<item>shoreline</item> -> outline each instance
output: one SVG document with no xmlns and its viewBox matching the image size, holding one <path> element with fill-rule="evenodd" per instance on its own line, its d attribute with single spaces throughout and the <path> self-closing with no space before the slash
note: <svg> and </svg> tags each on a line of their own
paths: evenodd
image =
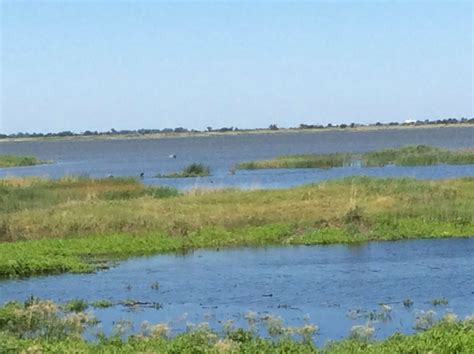
<svg viewBox="0 0 474 354">
<path fill-rule="evenodd" d="M 332 132 L 351 132 L 355 133 L 377 131 L 392 130 L 435 129 L 456 128 L 460 129 L 467 128 L 474 128 L 474 124 L 462 123 L 456 124 L 442 124 L 420 125 L 379 126 L 361 126 L 352 128 L 348 127 L 344 128 L 336 127 L 318 129 L 316 128 L 305 129 L 295 128 L 279 128 L 278 130 L 262 129 L 256 129 L 222 132 L 215 131 L 211 132 L 156 133 L 141 135 L 112 135 L 90 136 L 82 136 L 82 135 L 66 137 L 36 137 L 14 138 L 8 138 L 0 139 L 0 143 L 37 142 L 74 141 L 96 141 L 119 140 L 136 140 L 159 139 L 174 139 L 217 137 L 249 135 L 286 134 L 302 134 Z"/>
</svg>

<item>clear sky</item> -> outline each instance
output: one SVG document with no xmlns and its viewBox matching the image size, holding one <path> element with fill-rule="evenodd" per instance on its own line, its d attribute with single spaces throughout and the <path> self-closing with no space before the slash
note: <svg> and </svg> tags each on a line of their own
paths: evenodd
<svg viewBox="0 0 474 354">
<path fill-rule="evenodd" d="M 0 132 L 7 133 L 22 131 L 35 132 L 154 128 L 179 127 L 196 128 L 235 126 L 242 128 L 265 127 L 273 123 L 283 127 L 311 124 L 390 121 L 473 116 L 473 5 L 471 1 L 382 1 L 271 2 L 267 1 L 175 2 L 143 1 L 131 2 L 72 0 L 59 2 L 1 0 L 1 109 Z"/>
</svg>

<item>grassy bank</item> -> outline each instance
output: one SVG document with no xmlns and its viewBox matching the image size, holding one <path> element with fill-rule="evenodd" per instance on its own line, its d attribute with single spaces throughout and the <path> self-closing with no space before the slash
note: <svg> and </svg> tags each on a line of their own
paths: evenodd
<svg viewBox="0 0 474 354">
<path fill-rule="evenodd" d="M 180 193 L 173 189 L 157 187 L 146 187 L 132 179 L 106 179 L 68 178 L 56 181 L 37 179 L 19 179 L 3 180 L 0 185 L 0 277 L 11 277 L 70 271 L 89 271 L 102 266 L 105 260 L 125 258 L 131 256 L 184 250 L 201 247 L 254 246 L 297 244 L 324 244 L 434 237 L 474 236 L 474 177 L 440 181 L 423 181 L 411 179 L 380 179 L 357 177 L 283 190 L 198 190 Z"/>
<path fill-rule="evenodd" d="M 98 324 L 91 313 L 85 313 L 85 305 L 77 306 L 82 302 L 78 301 L 60 306 L 50 301 L 32 298 L 23 303 L 12 302 L 0 307 L 0 352 L 39 352 L 43 353 L 56 352 L 109 353 L 149 352 L 170 353 L 221 353 L 225 352 L 242 353 L 422 353 L 472 353 L 474 349 L 474 321 L 471 315 L 460 321 L 453 315 L 447 315 L 440 321 L 413 335 L 396 334 L 382 341 L 374 341 L 370 339 L 374 331 L 372 326 L 353 326 L 347 339 L 318 347 L 313 340 L 314 336 L 318 331 L 318 327 L 308 322 L 299 327 L 287 327 L 280 318 L 267 315 L 263 321 L 268 335 L 264 338 L 255 331 L 255 322 L 260 320 L 252 316 L 245 317 L 249 324 L 249 329 L 234 327 L 233 321 L 226 321 L 220 331 L 211 329 L 206 323 L 192 326 L 184 333 L 171 337 L 168 323 L 151 324 L 147 322 L 142 324 L 140 332 L 125 339 L 122 336 L 127 329 L 126 323 L 117 323 L 110 337 L 98 332 L 98 341 L 86 341 L 80 336 L 88 329 L 92 329 Z"/>
<path fill-rule="evenodd" d="M 205 177 L 210 175 L 210 168 L 207 166 L 201 163 L 192 163 L 184 168 L 182 171 L 168 174 L 159 174 L 155 177 L 162 178 L 184 178 L 201 177 Z"/>
<path fill-rule="evenodd" d="M 328 154 L 313 154 L 281 156 L 273 159 L 242 162 L 236 165 L 236 169 L 245 169 L 249 170 L 254 169 L 291 168 L 330 168 L 347 166 L 355 162 L 360 162 L 361 167 L 380 167 L 392 164 L 400 166 L 434 165 L 437 164 L 474 164 L 474 150 L 451 150 L 425 145 L 417 145 L 415 146 L 406 146 L 398 148 L 393 148 L 359 154 L 340 153 Z"/>
<path fill-rule="evenodd" d="M 47 163 L 44 161 L 42 161 L 32 156 L 28 156 L 6 155 L 0 155 L 0 168 L 9 167 L 30 166 Z"/>
</svg>

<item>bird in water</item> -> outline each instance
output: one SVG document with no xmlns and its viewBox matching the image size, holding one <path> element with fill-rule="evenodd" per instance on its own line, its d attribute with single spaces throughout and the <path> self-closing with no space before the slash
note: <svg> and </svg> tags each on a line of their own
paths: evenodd
<svg viewBox="0 0 474 354">
<path fill-rule="evenodd" d="M 170 158 L 176 159 L 177 155 L 176 157 L 176 154 L 170 154 L 169 157 Z"/>
<path fill-rule="evenodd" d="M 140 178 L 144 178 L 144 172 L 141 172 L 140 174 Z"/>
</svg>

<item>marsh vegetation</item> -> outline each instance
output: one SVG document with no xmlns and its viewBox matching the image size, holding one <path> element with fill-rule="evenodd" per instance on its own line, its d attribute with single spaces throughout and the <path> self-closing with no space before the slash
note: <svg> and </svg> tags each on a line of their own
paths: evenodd
<svg viewBox="0 0 474 354">
<path fill-rule="evenodd" d="M 184 168 L 182 171 L 168 174 L 159 174 L 155 177 L 162 178 L 184 178 L 201 177 L 205 177 L 210 175 L 210 170 L 209 166 L 207 166 L 201 163 L 192 163 Z"/>
<path fill-rule="evenodd" d="M 347 153 L 317 154 L 311 154 L 280 156 L 273 159 L 242 162 L 236 165 L 236 169 L 245 169 L 249 170 L 256 169 L 289 168 L 319 168 L 323 169 L 348 166 L 355 164 L 359 164 L 363 167 L 382 167 L 387 165 L 408 166 L 417 166 L 443 164 L 474 164 L 474 150 L 451 150 L 425 145 L 410 145 L 397 148 L 391 148 L 359 154 Z"/>
<path fill-rule="evenodd" d="M 474 232 L 474 177 L 440 181 L 423 181 L 411 179 L 379 179 L 364 177 L 349 178 L 283 190 L 196 190 L 183 192 L 161 187 L 147 187 L 133 179 L 96 179 L 71 177 L 58 180 L 20 178 L 2 180 L 0 186 L 0 277 L 11 277 L 47 273 L 91 271 L 105 266 L 104 261 L 132 256 L 176 251 L 204 247 L 252 246 L 302 244 L 357 243 L 373 240 L 391 240 L 434 237 L 472 236 Z"/>
<path fill-rule="evenodd" d="M 40 160 L 35 157 L 31 156 L 27 156 L 7 155 L 1 155 L 0 153 L 0 168 L 9 167 L 13 167 L 30 166 L 47 163 L 48 162 Z"/>
<path fill-rule="evenodd" d="M 433 312 L 429 311 L 417 318 L 418 325 L 422 322 L 426 325 L 413 335 L 404 335 L 397 333 L 384 340 L 378 341 L 373 340 L 374 328 L 372 324 L 356 325 L 351 328 L 347 339 L 320 345 L 316 345 L 319 327 L 307 321 L 300 326 L 287 326 L 280 317 L 269 315 L 261 316 L 251 311 L 244 314 L 248 328 L 236 327 L 233 320 L 223 321 L 221 330 L 211 328 L 208 323 L 189 324 L 186 332 L 174 336 L 170 336 L 171 330 L 169 323 L 155 323 L 143 322 L 138 333 L 130 335 L 131 323 L 124 321 L 117 321 L 111 335 L 107 336 L 97 328 L 98 321 L 92 312 L 85 312 L 85 302 L 76 299 L 75 306 L 57 304 L 51 301 L 32 297 L 24 302 L 10 302 L 0 307 L 0 352 L 107 352 L 122 353 L 155 351 L 165 353 L 187 352 L 214 353 L 230 352 L 241 353 L 265 352 L 272 353 L 292 352 L 305 353 L 349 353 L 359 352 L 370 353 L 443 352 L 471 353 L 474 349 L 474 321 L 471 315 L 460 321 L 454 314 L 445 315 L 439 322 L 433 318 Z M 96 335 L 96 341 L 87 341 L 82 336 L 87 329 Z M 267 334 L 257 331 L 257 326 L 262 326 Z"/>
</svg>

